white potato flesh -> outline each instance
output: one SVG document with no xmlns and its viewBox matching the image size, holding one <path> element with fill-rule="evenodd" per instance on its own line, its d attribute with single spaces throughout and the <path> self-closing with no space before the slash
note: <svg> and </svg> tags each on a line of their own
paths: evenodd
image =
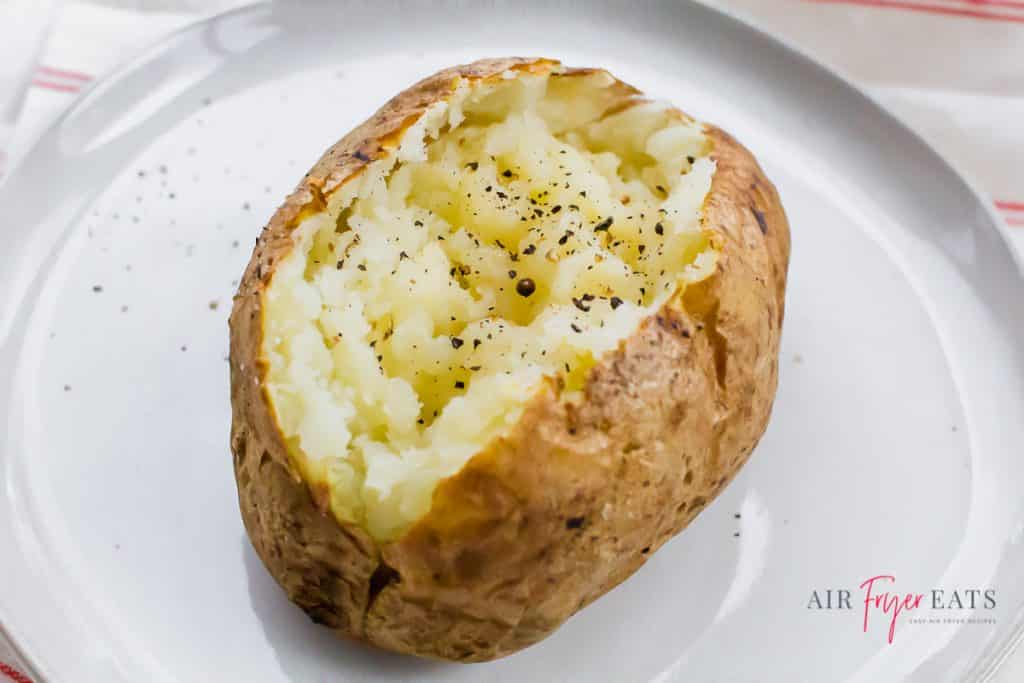
<svg viewBox="0 0 1024 683">
<path fill-rule="evenodd" d="M 325 212 L 305 219 L 295 230 L 296 248 L 277 266 L 267 291 L 263 348 L 270 397 L 293 456 L 308 480 L 328 484 L 332 512 L 383 540 L 394 539 L 428 511 L 437 481 L 455 473 L 475 454 L 514 425 L 546 376 L 557 380 L 568 396 L 578 394 L 589 368 L 624 339 L 668 297 L 713 272 L 716 254 L 701 226 L 702 209 L 715 169 L 702 127 L 657 104 L 640 104 L 606 115 L 611 80 L 605 74 L 558 76 L 523 75 L 488 85 L 460 84 L 449 102 L 436 103 L 404 135 L 392 157 L 378 162 L 332 197 Z"/>
</svg>

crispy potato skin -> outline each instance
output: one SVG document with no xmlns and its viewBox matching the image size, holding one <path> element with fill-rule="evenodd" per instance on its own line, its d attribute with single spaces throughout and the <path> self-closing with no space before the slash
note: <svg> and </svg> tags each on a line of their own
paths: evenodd
<svg viewBox="0 0 1024 683">
<path fill-rule="evenodd" d="M 314 619 L 339 633 L 388 649 L 420 656 L 469 662 L 501 657 L 543 639 L 574 613 L 631 575 L 661 545 L 684 528 L 735 475 L 764 432 L 775 393 L 789 246 L 788 224 L 777 193 L 750 153 L 725 132 L 707 125 L 717 166 L 703 218 L 721 252 L 716 274 L 669 302 L 592 369 L 579 404 L 563 403 L 553 382 L 530 403 L 515 428 L 473 457 L 458 473 L 438 483 L 430 512 L 393 543 L 378 544 L 364 531 L 323 511 L 290 459 L 264 385 L 266 366 L 260 357 L 264 293 L 276 263 L 292 249 L 291 232 L 304 215 L 323 209 L 325 197 L 385 153 L 430 104 L 449 95 L 455 78 L 496 79 L 507 69 L 544 73 L 559 66 L 554 60 L 515 59 L 485 60 L 441 72 L 404 91 L 325 154 L 264 228 L 238 291 L 231 316 L 232 449 L 242 517 L 255 550 L 286 593 Z M 638 91 L 619 83 L 624 103 Z"/>
</svg>

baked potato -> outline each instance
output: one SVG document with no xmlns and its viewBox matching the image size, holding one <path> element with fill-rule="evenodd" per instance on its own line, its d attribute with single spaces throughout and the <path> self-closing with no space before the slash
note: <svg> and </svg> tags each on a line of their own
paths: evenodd
<svg viewBox="0 0 1024 683">
<path fill-rule="evenodd" d="M 777 193 L 751 154 L 728 134 L 641 94 L 601 69 L 568 68 L 551 59 L 487 59 L 441 71 L 402 92 L 326 152 L 264 227 L 238 290 L 230 317 L 231 441 L 242 519 L 255 550 L 277 582 L 316 623 L 381 648 L 431 658 L 468 662 L 495 659 L 541 640 L 576 612 L 631 575 L 717 495 L 747 459 L 766 427 L 776 387 L 789 243 L 788 224 Z"/>
</svg>

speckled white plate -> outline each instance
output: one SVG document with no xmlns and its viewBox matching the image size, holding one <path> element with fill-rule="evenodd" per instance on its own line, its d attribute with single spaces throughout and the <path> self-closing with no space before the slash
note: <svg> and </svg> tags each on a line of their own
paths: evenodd
<svg viewBox="0 0 1024 683">
<path fill-rule="evenodd" d="M 1024 280 L 987 207 L 955 171 L 898 122 L 832 74 L 754 30 L 697 4 L 502 4 L 444 9 L 285 4 L 238 11 L 184 30 L 95 85 L 41 140 L 0 192 L 0 622 L 40 676 L 59 681 L 438 681 L 698 681 L 957 680 L 986 676 L 1016 637 L 1024 603 L 1024 495 Z M 570 64 L 598 65 L 733 132 L 754 150 L 778 185 L 792 222 L 794 244 L 779 394 L 772 423 L 750 464 L 715 503 L 633 577 L 541 644 L 496 663 L 466 666 L 415 661 L 336 641 L 287 602 L 248 545 L 239 517 L 228 449 L 227 316 L 233 291 L 257 232 L 283 197 L 324 149 L 398 90 L 446 64 L 511 53 L 556 56 Z M 862 581 L 882 573 L 896 578 L 880 589 L 927 594 L 922 609 L 900 615 L 890 645 L 886 615 L 873 609 L 864 633 Z M 930 609 L 931 590 L 993 590 L 993 607 Z M 827 589 L 851 591 L 850 609 L 814 609 Z"/>
</svg>

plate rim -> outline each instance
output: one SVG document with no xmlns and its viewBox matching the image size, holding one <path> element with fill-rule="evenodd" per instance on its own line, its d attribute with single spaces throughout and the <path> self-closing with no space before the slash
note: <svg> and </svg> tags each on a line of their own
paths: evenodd
<svg viewBox="0 0 1024 683">
<path fill-rule="evenodd" d="M 963 184 L 987 218 L 988 227 L 997 235 L 1003 249 L 1008 252 L 1017 276 L 1024 285 L 1024 257 L 1015 247 L 1009 231 L 986 193 L 971 173 L 961 168 L 869 90 L 785 37 L 768 31 L 755 24 L 753 18 L 736 8 L 712 4 L 706 0 L 683 0 L 685 4 L 719 16 L 745 32 L 754 34 L 778 51 L 827 77 L 833 86 L 857 95 L 880 116 L 896 126 L 902 134 L 929 151 L 951 176 Z M 246 15 L 256 14 L 273 6 L 273 0 L 256 0 L 190 22 L 169 32 L 129 54 L 87 85 L 69 105 L 34 137 L 0 182 L 0 199 L 4 198 L 11 183 L 38 154 L 45 141 L 58 133 L 60 128 L 83 107 L 92 104 L 92 94 L 123 77 L 125 73 L 164 52 L 166 47 L 182 37 L 200 31 L 218 22 L 238 20 Z M 981 650 L 967 673 L 967 680 L 989 681 L 1024 642 L 1024 611 L 1015 615 L 1007 636 Z M 0 636 L 13 652 L 29 677 L 40 681 L 49 680 L 45 673 L 44 657 L 28 649 L 23 638 L 18 638 L 10 610 L 0 601 Z M 11 302 L 16 312 L 24 304 L 26 292 Z M 541 12 L 541 4 L 535 0 L 527 0 L 528 9 Z M 9 503 L 11 498 L 5 489 L 0 488 L 0 502 Z M 10 339 L 0 335 L 0 348 L 6 347 Z M 455 4 L 453 0 L 436 0 L 436 4 Z M 7 459 L 0 447 L 0 466 Z M 502 0 L 497 0 L 498 5 L 510 4 Z M 140 91 L 138 98 L 144 97 L 144 91 Z"/>
</svg>

